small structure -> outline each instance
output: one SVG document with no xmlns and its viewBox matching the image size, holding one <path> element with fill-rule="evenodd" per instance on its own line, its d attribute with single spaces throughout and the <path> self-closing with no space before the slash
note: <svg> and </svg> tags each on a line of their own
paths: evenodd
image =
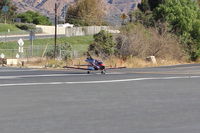
<svg viewBox="0 0 200 133">
<path fill-rule="evenodd" d="M 148 56 L 146 59 L 146 61 L 151 62 L 153 64 L 157 64 L 157 60 L 156 60 L 155 56 Z"/>
<path fill-rule="evenodd" d="M 67 23 L 63 24 L 59 24 L 57 25 L 58 27 L 71 28 L 75 26 L 72 24 Z"/>
<path fill-rule="evenodd" d="M 18 65 L 18 59 L 7 59 L 6 62 L 6 64 L 11 66 L 16 65 Z"/>
</svg>

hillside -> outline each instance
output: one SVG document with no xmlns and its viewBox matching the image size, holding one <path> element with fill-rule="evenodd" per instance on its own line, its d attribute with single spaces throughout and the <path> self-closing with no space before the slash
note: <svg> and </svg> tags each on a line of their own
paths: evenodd
<svg viewBox="0 0 200 133">
<path fill-rule="evenodd" d="M 16 5 L 18 8 L 18 12 L 24 12 L 28 10 L 32 10 L 40 12 L 45 15 L 48 16 L 53 19 L 54 11 L 55 0 L 12 0 Z M 108 7 L 107 16 L 106 15 L 107 20 L 114 23 L 118 21 L 120 14 L 122 14 L 122 12 L 126 12 L 125 13 L 136 8 L 138 3 L 140 3 L 141 0 L 105 0 L 107 7 Z M 59 3 L 59 7 L 58 11 L 60 18 L 60 19 L 64 19 L 67 9 L 70 4 L 74 3 L 75 0 L 57 0 L 57 3 Z"/>
</svg>

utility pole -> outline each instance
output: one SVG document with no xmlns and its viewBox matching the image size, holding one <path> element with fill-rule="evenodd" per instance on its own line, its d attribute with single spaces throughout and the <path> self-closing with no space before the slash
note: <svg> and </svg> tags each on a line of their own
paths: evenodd
<svg viewBox="0 0 200 133">
<path fill-rule="evenodd" d="M 4 24 L 8 23 L 7 22 L 7 15 L 5 13 L 5 19 Z"/>
<path fill-rule="evenodd" d="M 31 56 L 33 57 L 34 54 L 33 53 L 34 48 L 33 45 L 33 41 L 35 38 L 35 34 L 32 28 L 30 31 L 29 37 L 31 44 Z"/>
<path fill-rule="evenodd" d="M 57 51 L 57 12 L 58 6 L 56 2 L 55 5 L 55 36 L 54 40 L 55 38 L 54 42 L 55 40 L 54 53 L 54 59 L 56 59 Z"/>
</svg>

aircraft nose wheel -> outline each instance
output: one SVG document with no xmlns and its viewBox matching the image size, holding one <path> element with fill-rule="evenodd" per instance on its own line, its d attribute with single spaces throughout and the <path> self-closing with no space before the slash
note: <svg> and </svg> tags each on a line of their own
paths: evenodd
<svg viewBox="0 0 200 133">
<path fill-rule="evenodd" d="M 105 70 L 103 70 L 102 69 L 101 74 L 106 74 Z"/>
<path fill-rule="evenodd" d="M 87 71 L 87 74 L 90 74 L 90 71 Z"/>
</svg>

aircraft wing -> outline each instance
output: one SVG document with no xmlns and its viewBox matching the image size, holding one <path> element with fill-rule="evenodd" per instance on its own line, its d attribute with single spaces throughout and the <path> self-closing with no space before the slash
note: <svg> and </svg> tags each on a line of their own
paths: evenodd
<svg viewBox="0 0 200 133">
<path fill-rule="evenodd" d="M 106 67 L 106 69 L 122 69 L 127 67 Z"/>
<path fill-rule="evenodd" d="M 83 64 L 85 65 L 73 65 L 76 66 L 92 66 L 88 64 Z"/>
<path fill-rule="evenodd" d="M 92 70 L 94 69 L 90 69 L 82 67 L 74 67 L 73 67 L 66 66 L 62 68 L 66 68 L 75 69 L 84 70 Z M 106 70 L 113 69 L 122 69 L 127 67 L 106 67 Z M 90 65 L 83 65 L 86 66 L 92 66 Z M 80 66 L 79 64 L 78 66 Z"/>
<path fill-rule="evenodd" d="M 90 70 L 88 68 L 78 67 L 72 67 L 64 66 L 66 67 L 62 67 L 65 68 L 75 69 L 84 70 Z"/>
</svg>

